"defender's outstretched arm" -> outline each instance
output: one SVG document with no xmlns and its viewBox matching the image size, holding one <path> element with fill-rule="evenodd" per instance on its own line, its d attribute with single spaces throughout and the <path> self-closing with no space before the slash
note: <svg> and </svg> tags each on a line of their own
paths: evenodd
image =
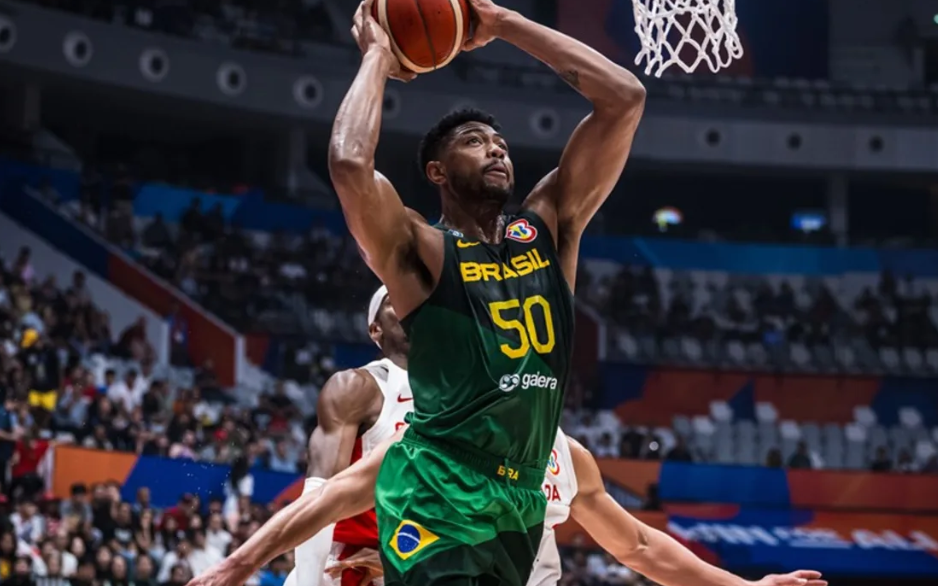
<svg viewBox="0 0 938 586">
<path fill-rule="evenodd" d="M 598 465 L 592 455 L 575 440 L 570 440 L 572 458 L 577 479 L 578 491 L 571 505 L 571 515 L 603 549 L 611 554 L 622 564 L 666 586 L 827 586 L 819 572 L 803 570 L 784 575 L 770 575 L 757 582 L 750 582 L 705 562 L 668 535 L 641 522 L 626 511 L 606 491 Z"/>
<path fill-rule="evenodd" d="M 266 563 L 313 536 L 325 527 L 338 521 L 363 513 L 374 506 L 376 478 L 387 449 L 403 435 L 402 429 L 398 434 L 377 446 L 368 456 L 347 468 L 332 478 L 318 490 L 304 495 L 277 513 L 229 557 L 206 573 L 190 582 L 188 586 L 230 586 L 243 584 Z"/>
</svg>

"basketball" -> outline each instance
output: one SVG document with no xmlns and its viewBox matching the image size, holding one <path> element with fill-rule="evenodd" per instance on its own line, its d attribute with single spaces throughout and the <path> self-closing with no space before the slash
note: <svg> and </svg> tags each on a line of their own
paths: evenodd
<svg viewBox="0 0 938 586">
<path fill-rule="evenodd" d="M 374 0 L 372 10 L 374 18 L 389 35 L 393 52 L 405 68 L 416 73 L 426 73 L 447 65 L 458 55 L 464 42 L 469 38 L 470 26 L 470 12 L 466 0 Z"/>
</svg>

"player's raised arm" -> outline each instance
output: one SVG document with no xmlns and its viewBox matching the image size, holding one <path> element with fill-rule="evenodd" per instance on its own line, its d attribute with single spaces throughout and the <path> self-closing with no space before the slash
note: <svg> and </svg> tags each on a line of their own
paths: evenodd
<svg viewBox="0 0 938 586">
<path fill-rule="evenodd" d="M 577 478 L 578 492 L 571 505 L 571 515 L 597 542 L 603 549 L 614 556 L 619 562 L 665 586 L 827 586 L 819 572 L 805 570 L 783 575 L 770 575 L 756 582 L 750 582 L 705 562 L 668 535 L 643 523 L 628 513 L 606 492 L 598 466 L 592 455 L 577 442 L 570 439 L 570 452 Z"/>
<path fill-rule="evenodd" d="M 402 429 L 395 436 L 378 445 L 368 456 L 347 468 L 329 480 L 318 490 L 304 495 L 277 513 L 232 554 L 207 572 L 191 581 L 188 586 L 234 586 L 243 584 L 266 563 L 312 537 L 326 526 L 362 513 L 374 507 L 375 484 L 380 467 L 388 448 L 404 434 Z"/>
<path fill-rule="evenodd" d="M 477 22 L 476 32 L 465 48 L 472 49 L 499 38 L 512 44 L 548 65 L 570 85 L 592 102 L 593 110 L 574 131 L 564 151 L 558 168 L 542 180 L 524 204 L 552 226 L 561 254 L 568 255 L 564 249 L 572 245 L 571 253 L 575 257 L 580 234 L 616 184 L 625 165 L 644 106 L 645 88 L 635 76 L 586 45 L 568 36 L 536 23 L 515 12 L 498 7 L 490 0 L 470 0 Z"/>
<path fill-rule="evenodd" d="M 409 78 L 414 74 L 402 71 L 398 60 L 391 50 L 388 36 L 371 15 L 371 1 L 361 4 L 355 16 L 353 33 L 363 54 L 361 66 L 339 109 L 333 126 L 328 159 L 330 177 L 337 192 L 349 229 L 362 251 L 369 266 L 384 280 L 391 261 L 411 244 L 414 238 L 409 216 L 397 192 L 387 179 L 375 170 L 374 159 L 380 132 L 385 87 L 388 77 Z"/>
</svg>

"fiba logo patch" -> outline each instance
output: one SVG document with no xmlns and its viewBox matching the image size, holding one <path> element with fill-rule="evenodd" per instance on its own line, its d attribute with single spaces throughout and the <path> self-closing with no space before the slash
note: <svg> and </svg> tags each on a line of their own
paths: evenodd
<svg viewBox="0 0 938 586">
<path fill-rule="evenodd" d="M 520 219 L 513 222 L 507 226 L 505 237 L 509 239 L 524 243 L 529 243 L 534 241 L 538 233 L 537 229 L 533 226 L 525 219 Z"/>
<path fill-rule="evenodd" d="M 505 392 L 509 392 L 517 388 L 521 381 L 519 375 L 515 374 L 509 375 L 503 375 L 499 382 L 499 389 Z"/>
<path fill-rule="evenodd" d="M 551 474 L 555 475 L 559 475 L 560 471 L 559 460 L 558 454 L 556 449 L 553 449 L 551 452 L 550 458 L 548 462 L 547 469 Z"/>
<path fill-rule="evenodd" d="M 399 525 L 392 537 L 389 545 L 400 558 L 405 560 L 419 552 L 439 539 L 436 535 L 426 529 L 416 522 L 404 520 Z"/>
</svg>

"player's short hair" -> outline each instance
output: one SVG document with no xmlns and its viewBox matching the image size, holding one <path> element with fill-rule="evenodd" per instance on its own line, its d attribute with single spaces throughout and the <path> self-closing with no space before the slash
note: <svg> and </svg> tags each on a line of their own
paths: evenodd
<svg viewBox="0 0 938 586">
<path fill-rule="evenodd" d="M 438 121 L 425 135 L 420 143 L 418 154 L 418 163 L 421 173 L 425 175 L 427 164 L 431 161 L 438 160 L 442 146 L 445 144 L 451 132 L 457 128 L 469 122 L 479 122 L 490 126 L 497 131 L 501 130 L 500 125 L 494 116 L 484 111 L 473 108 L 465 108 L 450 112 Z"/>
</svg>

